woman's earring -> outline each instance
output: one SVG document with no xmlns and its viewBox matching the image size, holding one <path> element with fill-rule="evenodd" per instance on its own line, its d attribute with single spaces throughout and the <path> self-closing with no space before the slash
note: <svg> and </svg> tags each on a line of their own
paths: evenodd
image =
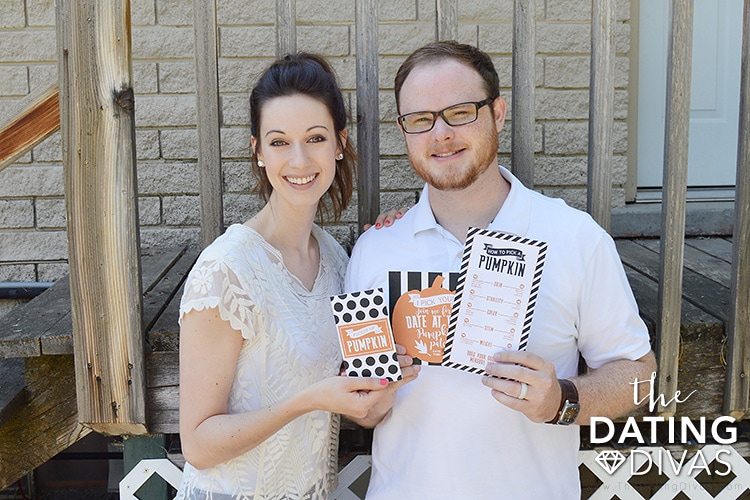
<svg viewBox="0 0 750 500">
<path fill-rule="evenodd" d="M 263 168 L 265 167 L 265 165 L 263 161 L 259 159 L 258 159 L 256 163 L 257 163 L 258 167 Z"/>
<path fill-rule="evenodd" d="M 336 160 L 340 161 L 341 160 L 345 157 L 344 156 L 342 153 L 340 153 L 336 156 Z"/>
</svg>

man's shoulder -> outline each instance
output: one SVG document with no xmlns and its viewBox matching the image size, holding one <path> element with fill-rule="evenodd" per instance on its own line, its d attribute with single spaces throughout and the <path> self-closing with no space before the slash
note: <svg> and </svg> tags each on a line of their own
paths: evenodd
<svg viewBox="0 0 750 500">
<path fill-rule="evenodd" d="M 413 238 L 414 232 L 414 225 L 415 207 L 413 207 L 406 212 L 403 217 L 397 220 L 390 226 L 377 229 L 374 226 L 370 228 L 361 235 L 355 244 L 354 250 L 386 248 L 395 245 L 402 245 L 406 244 Z"/>
<path fill-rule="evenodd" d="M 586 212 L 577 208 L 570 206 L 562 198 L 554 198 L 532 190 L 532 210 L 536 221 L 549 228 L 560 231 L 572 236 L 579 237 L 586 235 L 593 237 L 599 236 L 606 231 Z"/>
</svg>

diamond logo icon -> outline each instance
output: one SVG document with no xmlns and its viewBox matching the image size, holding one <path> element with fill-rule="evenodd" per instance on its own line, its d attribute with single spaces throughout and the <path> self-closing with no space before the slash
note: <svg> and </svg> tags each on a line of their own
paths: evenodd
<svg viewBox="0 0 750 500">
<path fill-rule="evenodd" d="M 626 457 L 620 452 L 616 450 L 606 450 L 601 452 L 595 457 L 595 460 L 610 476 L 626 461 Z"/>
</svg>

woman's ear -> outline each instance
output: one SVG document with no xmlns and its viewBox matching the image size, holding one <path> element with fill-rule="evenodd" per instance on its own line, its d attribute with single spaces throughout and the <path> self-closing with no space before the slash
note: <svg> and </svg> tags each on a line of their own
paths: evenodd
<svg viewBox="0 0 750 500">
<path fill-rule="evenodd" d="M 256 159 L 260 159 L 260 157 L 259 153 L 260 153 L 257 139 L 253 136 L 252 135 L 250 140 L 251 144 L 251 155 L 255 153 Z"/>
<path fill-rule="evenodd" d="M 348 131 L 347 129 L 343 129 L 339 134 L 339 146 L 341 150 L 342 151 L 338 151 L 338 152 L 343 154 L 347 144 L 348 136 Z"/>
</svg>

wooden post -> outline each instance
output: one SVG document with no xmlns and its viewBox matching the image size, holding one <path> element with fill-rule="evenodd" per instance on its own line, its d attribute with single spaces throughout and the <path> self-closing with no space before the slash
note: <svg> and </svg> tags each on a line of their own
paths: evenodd
<svg viewBox="0 0 750 500">
<path fill-rule="evenodd" d="M 276 35 L 277 39 L 276 48 L 276 54 L 277 58 L 281 58 L 287 54 L 297 52 L 296 35 L 296 0 L 276 0 Z"/>
<path fill-rule="evenodd" d="M 128 437 L 123 440 L 123 470 L 125 476 L 143 459 L 160 458 L 166 458 L 167 454 L 166 445 L 166 437 L 162 434 L 153 434 L 155 435 L 136 436 Z M 137 493 L 137 497 L 152 500 L 166 500 L 168 497 L 167 481 L 157 475 L 153 475 L 145 484 L 138 489 Z"/>
<path fill-rule="evenodd" d="M 219 109 L 216 0 L 194 0 L 195 62 L 198 69 L 196 73 L 198 152 L 198 166 L 200 175 L 201 223 L 201 240 L 204 247 L 208 245 L 223 232 L 223 213 L 221 151 Z"/>
<path fill-rule="evenodd" d="M 61 116 L 67 217 L 78 417 L 80 422 L 103 434 L 136 434 L 145 432 L 145 391 L 144 342 L 141 324 L 141 305 L 140 261 L 135 162 L 134 99 L 131 83 L 130 1 L 58 0 L 58 26 L 61 31 L 60 58 Z"/>
<path fill-rule="evenodd" d="M 668 54 L 663 191 L 660 254 L 660 276 L 658 294 L 657 341 L 658 375 L 658 392 L 670 396 L 676 393 L 678 379 L 678 356 L 680 341 L 683 259 L 685 225 L 685 206 L 687 182 L 690 100 L 693 0 L 672 0 L 671 5 L 671 24 Z M 659 406 L 658 411 L 664 415 L 675 415 L 676 402 L 672 401 L 668 406 Z"/>
<path fill-rule="evenodd" d="M 535 37 L 534 0 L 514 0 L 512 68 L 512 151 L 511 168 L 514 174 L 526 187 L 533 188 L 534 182 L 534 121 L 535 91 Z"/>
<path fill-rule="evenodd" d="M 750 0 L 745 0 L 744 5 L 743 40 L 742 51 L 739 130 L 735 206 L 735 221 L 734 225 L 731 287 L 732 297 L 727 332 L 729 340 L 729 356 L 728 360 L 724 412 L 738 419 L 748 415 L 750 390 L 748 378 L 750 374 L 750 354 L 749 350 L 750 324 Z"/>
<path fill-rule="evenodd" d="M 592 0 L 591 59 L 589 113 L 588 176 L 587 210 L 592 216 L 605 230 L 609 231 L 611 218 L 611 197 L 612 133 L 614 113 L 614 58 L 612 25 L 614 20 L 614 9 L 613 0 Z"/>
<path fill-rule="evenodd" d="M 9 113 L 8 120 L 0 119 L 0 170 L 11 164 L 18 158 L 58 130 L 60 126 L 60 117 L 59 94 L 57 84 L 29 95 L 21 101 L 16 109 Z"/>
<path fill-rule="evenodd" d="M 439 40 L 458 40 L 458 25 L 457 0 L 436 0 L 436 38 Z"/>
<path fill-rule="evenodd" d="M 356 69 L 357 91 L 357 141 L 359 170 L 358 175 L 358 220 L 360 233 L 364 224 L 374 221 L 380 211 L 379 196 L 379 91 L 378 64 L 378 9 L 376 0 L 356 0 L 356 48 L 357 56 Z"/>
</svg>

